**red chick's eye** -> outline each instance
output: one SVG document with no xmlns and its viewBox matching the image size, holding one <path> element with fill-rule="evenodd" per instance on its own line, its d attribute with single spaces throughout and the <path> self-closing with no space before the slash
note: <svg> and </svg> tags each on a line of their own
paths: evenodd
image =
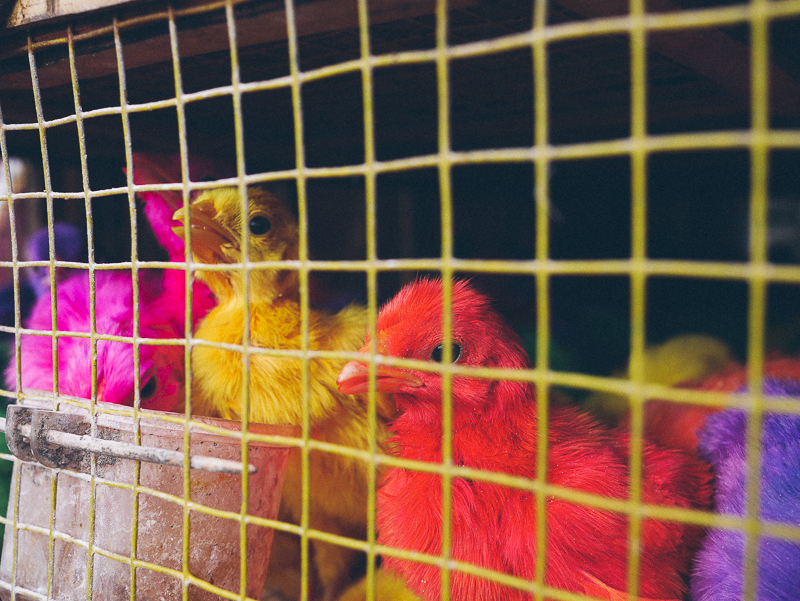
<svg viewBox="0 0 800 601">
<path fill-rule="evenodd" d="M 452 363 L 456 363 L 461 356 L 463 349 L 458 343 L 450 342 Z M 444 354 L 444 344 L 440 344 L 434 348 L 431 354 L 431 359 L 436 362 L 442 362 Z"/>
</svg>

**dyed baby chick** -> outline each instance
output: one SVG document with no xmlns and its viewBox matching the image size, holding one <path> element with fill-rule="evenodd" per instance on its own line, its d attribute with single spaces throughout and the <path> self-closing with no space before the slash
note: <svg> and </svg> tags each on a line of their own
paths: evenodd
<svg viewBox="0 0 800 601">
<path fill-rule="evenodd" d="M 390 572 L 383 568 L 380 568 L 375 571 L 374 578 L 374 599 L 377 601 L 420 601 L 418 597 L 409 591 L 405 584 L 405 580 L 395 572 Z M 367 595 L 368 585 L 366 576 L 354 584 L 344 592 L 338 601 L 366 601 Z"/>
<path fill-rule="evenodd" d="M 452 464 L 531 478 L 536 478 L 537 431 L 535 387 L 529 382 L 452 377 Z M 463 478 L 452 480 L 452 558 L 528 579 L 534 579 L 536 552 L 536 497 L 531 492 Z M 546 584 L 607 599 L 625 598 L 628 524 L 625 516 L 550 497 L 546 509 L 547 525 Z M 619 499 L 628 498 L 628 441 L 625 431 L 609 429 L 571 407 L 552 407 L 548 417 L 548 483 Z M 441 555 L 442 486 L 438 475 L 391 467 L 381 480 L 377 503 L 378 542 L 391 547 Z M 377 365 L 377 389 L 393 393 L 399 410 L 386 448 L 402 458 L 438 463 L 442 461 L 442 378 L 439 373 Z M 433 369 L 443 356 L 442 283 L 436 280 L 420 280 L 402 289 L 381 311 L 377 323 L 377 350 L 381 355 L 428 361 Z M 462 280 L 453 283 L 452 358 L 457 365 L 525 369 L 531 366 L 518 337 L 492 308 L 489 299 Z M 679 523 L 648 520 L 643 523 L 639 586 L 641 596 L 654 599 L 677 599 L 683 596 L 691 546 L 697 542 L 697 530 Z M 708 466 L 690 455 L 645 443 L 643 453 L 642 499 L 647 503 L 690 508 L 705 508 L 710 502 L 710 474 Z M 451 598 L 461 601 L 532 600 L 532 594 L 456 571 L 451 576 Z M 384 566 L 401 574 L 412 591 L 426 601 L 440 600 L 440 571 L 436 566 L 384 556 Z M 358 394 L 368 388 L 368 368 L 355 360 L 347 364 L 337 380 L 341 391 Z M 361 352 L 370 350 L 369 340 Z"/>
<path fill-rule="evenodd" d="M 725 343 L 713 337 L 699 334 L 684 334 L 672 338 L 661 344 L 648 347 L 644 354 L 644 382 L 684 389 L 709 389 L 721 375 L 741 367 L 735 359 L 731 350 Z M 697 449 L 697 433 L 707 417 L 720 409 L 714 406 L 654 399 L 648 399 L 644 406 L 644 429 L 645 437 L 664 446 L 682 449 L 694 453 Z M 625 396 L 607 392 L 594 392 L 582 406 L 604 422 L 613 426 L 630 427 L 629 399 Z M 628 370 L 614 375 L 628 377 Z"/>
<path fill-rule="evenodd" d="M 180 411 L 184 401 L 183 347 L 179 346 L 141 344 L 140 349 L 140 395 L 142 408 L 169 411 Z M 96 274 L 96 332 L 103 335 L 132 336 L 134 304 L 131 272 L 99 270 Z M 97 340 L 97 401 L 131 406 L 134 402 L 134 349 L 132 344 L 119 341 Z M 91 343 L 89 337 L 73 337 L 61 335 L 58 342 L 59 393 L 87 399 L 91 397 L 92 374 Z M 74 270 L 67 278 L 56 284 L 57 325 L 58 331 L 87 333 L 91 331 L 89 274 L 85 271 Z M 53 365 L 52 336 L 21 335 L 21 388 L 53 391 Z M 176 338 L 180 335 L 164 317 L 151 309 L 161 293 L 159 275 L 143 273 L 140 277 L 139 336 L 143 338 Z M 37 301 L 25 326 L 32 329 L 51 331 L 53 327 L 49 289 Z M 7 384 L 13 390 L 17 389 L 16 358 L 13 353 L 5 374 Z"/>
<path fill-rule="evenodd" d="M 719 371 L 734 360 L 729 347 L 723 342 L 711 336 L 696 334 L 687 334 L 674 337 L 661 344 L 650 346 L 644 352 L 644 382 L 666 386 L 697 385 L 710 375 Z M 608 392 L 597 391 L 588 397 L 584 404 L 584 408 L 598 416 L 604 422 L 615 425 L 627 417 L 629 409 L 628 397 Z M 618 377 L 628 377 L 629 369 L 613 374 Z"/>
<path fill-rule="evenodd" d="M 224 188 L 203 193 L 191 204 L 189 216 L 178 210 L 175 217 L 191 228 L 194 261 L 216 265 L 242 262 L 242 222 L 248 227 L 250 262 L 298 259 L 298 226 L 295 217 L 279 199 L 256 187 L 249 190 L 247 215 L 242 216 L 242 201 L 237 188 Z M 367 465 L 356 459 L 313 450 L 310 455 L 310 527 L 360 539 L 365 537 L 367 497 Z M 255 347 L 297 351 L 303 345 L 297 271 L 272 267 L 253 268 L 250 277 L 250 345 Z M 367 399 L 337 391 L 335 379 L 345 362 L 326 359 L 309 359 L 308 399 L 311 438 L 359 449 L 369 448 Z M 255 352 L 250 356 L 249 419 L 256 422 L 302 425 L 304 403 L 301 358 L 270 356 Z M 235 419 L 242 417 L 244 372 L 241 352 L 198 345 L 193 350 L 193 413 Z M 241 267 L 223 271 L 200 270 L 197 275 L 212 290 L 218 305 L 200 322 L 195 338 L 242 346 L 245 311 L 244 281 Z M 367 329 L 367 309 L 352 305 L 335 314 L 311 310 L 309 316 L 309 348 L 314 349 L 355 351 L 360 347 Z M 333 599 L 347 583 L 354 552 L 332 544 L 312 541 L 314 563 L 324 599 Z M 286 472 L 281 516 L 298 524 L 301 517 L 302 472 L 299 452 L 293 452 Z M 391 407 L 381 398 L 378 414 L 388 420 Z M 383 439 L 383 424 L 377 424 L 378 439 Z M 183 227 L 175 230 L 183 237 Z"/>
<path fill-rule="evenodd" d="M 766 413 L 761 430 L 761 457 L 759 505 L 758 518 L 800 527 L 800 416 Z M 716 477 L 715 509 L 721 513 L 743 516 L 745 512 L 745 491 L 748 468 L 746 443 L 747 415 L 742 410 L 729 409 L 709 417 L 699 434 L 699 450 L 712 462 Z M 741 601 L 744 597 L 744 581 L 745 551 L 744 536 L 741 532 L 712 528 L 705 539 L 695 561 L 691 581 L 691 592 L 693 601 Z M 764 536 L 757 542 L 756 598 L 760 601 L 794 601 L 800 598 L 800 543 Z M 783 359 L 781 363 L 789 371 L 790 363 L 795 364 L 793 378 L 764 377 L 764 394 L 799 399 L 800 395 L 800 361 Z M 744 376 L 747 370 L 742 369 L 738 372 Z"/>
</svg>

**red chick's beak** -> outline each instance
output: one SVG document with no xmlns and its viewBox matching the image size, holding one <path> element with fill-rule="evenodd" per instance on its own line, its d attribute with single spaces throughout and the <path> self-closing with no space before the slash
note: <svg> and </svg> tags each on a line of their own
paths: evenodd
<svg viewBox="0 0 800 601">
<path fill-rule="evenodd" d="M 183 239 L 185 227 L 190 224 L 192 231 L 192 251 L 196 258 L 205 263 L 215 263 L 228 262 L 221 250 L 222 246 L 229 245 L 233 242 L 229 232 L 214 219 L 216 212 L 213 198 L 198 198 L 189 206 L 189 214 L 187 215 L 183 208 L 178 209 L 173 216 L 174 220 L 180 221 L 183 225 L 172 228 L 175 234 Z"/>
<path fill-rule="evenodd" d="M 422 386 L 424 382 L 407 370 L 385 366 L 378 366 L 376 376 L 376 391 L 390 393 L 399 392 L 402 386 L 417 388 Z M 344 366 L 337 379 L 337 384 L 340 391 L 347 394 L 357 394 L 366 393 L 369 389 L 369 375 L 368 365 L 357 361 L 351 361 Z"/>
</svg>

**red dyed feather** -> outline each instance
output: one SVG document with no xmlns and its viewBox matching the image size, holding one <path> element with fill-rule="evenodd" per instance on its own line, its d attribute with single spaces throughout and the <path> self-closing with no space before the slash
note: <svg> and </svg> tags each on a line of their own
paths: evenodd
<svg viewBox="0 0 800 601">
<path fill-rule="evenodd" d="M 672 402 L 663 400 L 650 400 L 645 407 L 645 436 L 657 441 L 661 444 L 696 452 L 698 445 L 698 434 L 709 416 L 721 411 L 723 407 Z M 733 392 L 746 387 L 748 376 L 746 367 L 733 360 L 723 369 L 709 377 L 699 384 L 691 387 L 700 390 L 723 392 Z M 765 359 L 763 369 L 764 376 L 782 380 L 800 381 L 800 364 L 796 357 L 791 358 L 776 354 L 771 354 Z"/>
<path fill-rule="evenodd" d="M 734 363 L 722 371 L 705 380 L 700 388 L 705 390 L 734 391 L 744 388 L 747 384 L 748 375 L 746 367 Z M 797 357 L 787 357 L 774 353 L 767 356 L 764 362 L 763 375 L 779 380 L 787 380 L 800 381 L 800 362 Z"/>
<path fill-rule="evenodd" d="M 460 377 L 452 377 L 452 463 L 530 478 L 536 478 L 537 429 L 535 388 L 530 383 Z M 536 502 L 532 492 L 454 477 L 452 488 L 452 558 L 528 579 L 534 579 L 536 551 Z M 615 600 L 626 587 L 628 520 L 622 515 L 549 497 L 546 504 L 547 532 L 546 583 L 550 586 Z M 628 498 L 628 440 L 624 429 L 611 430 L 571 407 L 551 408 L 549 424 L 548 483 L 618 499 Z M 389 469 L 381 482 L 377 511 L 378 541 L 388 546 L 439 555 L 441 551 L 442 491 L 439 476 L 402 469 Z M 440 374 L 378 366 L 378 390 L 393 391 L 400 411 L 388 449 L 401 457 L 439 463 L 442 458 L 441 378 Z M 519 339 L 491 307 L 488 299 L 463 282 L 453 283 L 453 342 L 459 365 L 527 369 L 530 364 Z M 440 281 L 420 280 L 408 286 L 383 308 L 377 322 L 379 354 L 430 361 L 442 343 L 441 314 L 442 294 Z M 700 536 L 697 529 L 679 523 L 648 520 L 643 523 L 639 594 L 650 599 L 674 599 L 682 596 L 689 557 Z M 643 454 L 642 498 L 646 503 L 703 509 L 711 504 L 710 468 L 695 456 L 646 443 Z M 531 600 L 529 593 L 456 572 L 451 576 L 451 598 L 462 600 Z M 440 575 L 438 567 L 384 556 L 385 565 L 403 574 L 413 592 L 428 601 L 440 599 Z M 367 365 L 351 361 L 340 374 L 339 385 L 344 392 L 364 389 L 367 385 Z"/>
</svg>

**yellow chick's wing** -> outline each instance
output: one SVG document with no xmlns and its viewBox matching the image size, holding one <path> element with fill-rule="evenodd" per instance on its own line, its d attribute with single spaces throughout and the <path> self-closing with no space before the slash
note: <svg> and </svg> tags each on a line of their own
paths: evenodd
<svg viewBox="0 0 800 601">
<path fill-rule="evenodd" d="M 280 269 L 279 265 L 252 267 L 250 277 L 249 328 L 250 332 L 249 419 L 255 422 L 301 425 L 306 398 L 303 383 L 303 360 L 298 354 L 279 356 L 258 350 L 299 351 L 302 347 L 302 326 L 296 270 Z M 218 304 L 199 325 L 194 339 L 244 348 L 245 307 L 242 250 L 243 203 L 235 187 L 203 192 L 191 205 L 189 215 L 179 210 L 174 217 L 191 227 L 192 254 L 197 262 L 216 264 L 240 263 L 229 270 L 203 270 L 197 274 L 214 293 Z M 365 540 L 368 464 L 352 457 L 314 450 L 310 454 L 310 495 L 309 524 L 311 528 Z M 335 380 L 346 361 L 315 358 L 308 360 L 308 400 L 311 438 L 362 450 L 370 449 L 367 398 L 339 393 Z M 192 351 L 193 379 L 192 411 L 196 414 L 239 419 L 244 412 L 242 351 L 199 343 Z M 250 262 L 296 260 L 299 234 L 294 216 L 277 198 L 257 188 L 248 191 L 247 222 Z M 356 351 L 362 346 L 368 323 L 368 312 L 364 307 L 350 306 L 337 313 L 309 310 L 309 349 L 314 350 L 337 350 Z M 325 599 L 333 599 L 347 583 L 355 552 L 329 543 L 312 540 L 314 564 Z M 295 523 L 300 522 L 302 499 L 301 454 L 297 451 L 291 454 L 285 478 L 281 516 Z M 378 444 L 385 438 L 385 422 L 392 418 L 393 404 L 383 395 L 378 400 Z"/>
</svg>

